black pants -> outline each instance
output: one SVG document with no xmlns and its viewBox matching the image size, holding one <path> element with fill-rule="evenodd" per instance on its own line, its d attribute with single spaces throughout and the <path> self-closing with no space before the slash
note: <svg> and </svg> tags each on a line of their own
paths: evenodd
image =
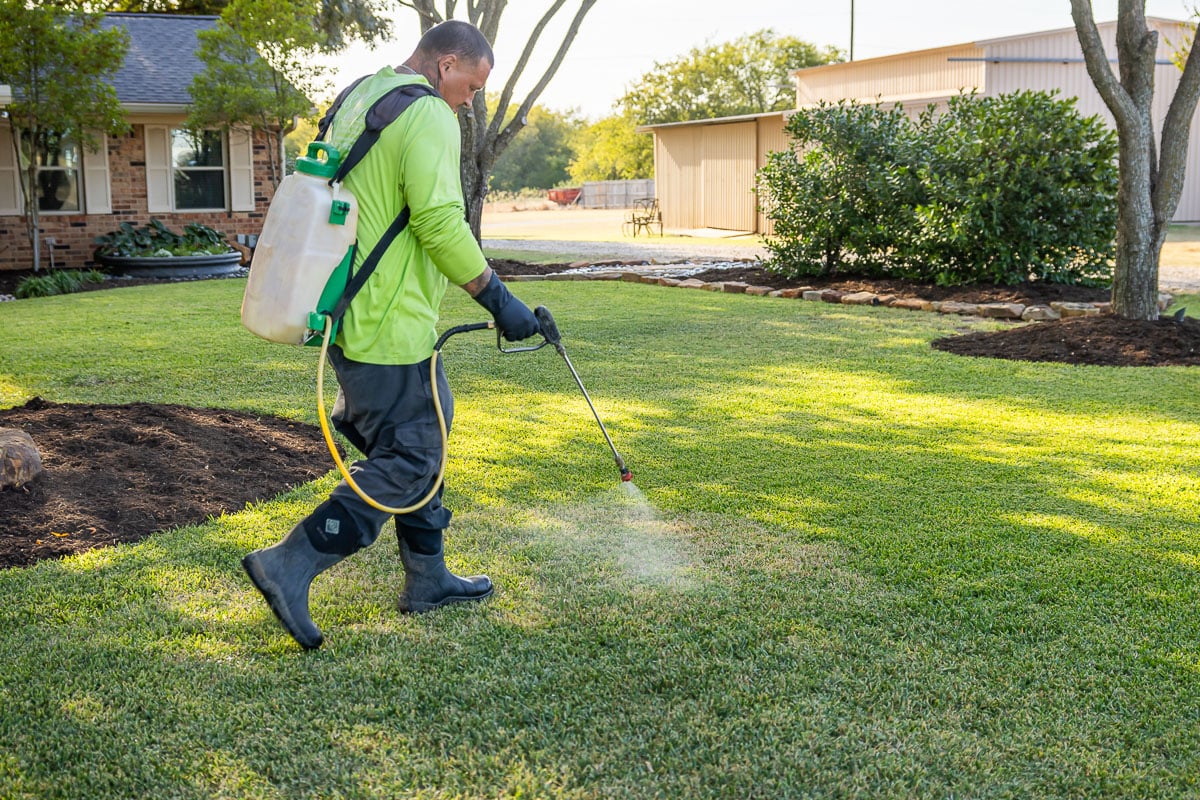
<svg viewBox="0 0 1200 800">
<path fill-rule="evenodd" d="M 383 505 L 394 507 L 408 506 L 425 496 L 436 478 L 443 447 L 432 396 L 429 359 L 415 365 L 376 365 L 351 361 L 335 346 L 328 351 L 341 387 L 332 414 L 333 426 L 367 457 L 349 467 L 356 484 L 368 495 Z M 390 515 L 366 504 L 344 480 L 331 492 L 330 501 L 341 507 L 339 515 L 352 524 L 359 548 L 371 545 Z M 442 505 L 442 488 L 425 506 L 409 514 L 396 516 L 397 524 L 418 531 L 440 531 L 449 525 L 452 513 Z M 453 417 L 453 397 L 439 361 L 436 378 L 448 430 Z"/>
</svg>

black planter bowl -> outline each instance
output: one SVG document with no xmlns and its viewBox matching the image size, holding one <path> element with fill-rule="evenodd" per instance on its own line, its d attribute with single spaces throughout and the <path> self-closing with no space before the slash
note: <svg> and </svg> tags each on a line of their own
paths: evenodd
<svg viewBox="0 0 1200 800">
<path fill-rule="evenodd" d="M 95 258 L 98 263 L 128 277 L 169 278 L 208 277 L 233 274 L 239 271 L 242 254 L 236 250 L 232 252 L 213 255 L 208 254 L 185 256 L 153 257 L 124 257 L 100 255 Z"/>
</svg>

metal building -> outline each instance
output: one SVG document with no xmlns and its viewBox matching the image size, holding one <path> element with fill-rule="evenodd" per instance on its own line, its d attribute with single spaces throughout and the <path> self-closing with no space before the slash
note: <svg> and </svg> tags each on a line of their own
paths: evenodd
<svg viewBox="0 0 1200 800">
<path fill-rule="evenodd" d="M 990 97 L 1022 90 L 1058 91 L 1060 96 L 1077 98 L 1077 109 L 1086 116 L 1098 114 L 1111 125 L 1113 120 L 1087 73 L 1074 27 L 795 70 L 798 109 L 847 99 L 890 106 L 898 104 L 914 115 L 931 105 L 942 106 L 961 91 Z M 639 127 L 654 136 L 656 186 L 665 229 L 677 231 L 704 228 L 770 233 L 769 220 L 756 209 L 755 174 L 766 162 L 767 152 L 789 146 L 783 128 L 786 111 L 764 114 Z M 1172 60 L 1173 53 L 1190 41 L 1191 31 L 1185 22 L 1148 16 L 1147 26 L 1159 32 L 1154 111 L 1158 133 L 1182 73 Z M 1175 217 L 1176 222 L 1200 221 L 1200 120 L 1193 120 L 1184 188 Z M 1116 21 L 1097 26 L 1116 71 Z"/>
</svg>

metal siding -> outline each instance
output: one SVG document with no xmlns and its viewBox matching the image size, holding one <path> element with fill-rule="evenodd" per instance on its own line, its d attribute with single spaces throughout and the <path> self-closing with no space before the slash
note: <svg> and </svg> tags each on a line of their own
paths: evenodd
<svg viewBox="0 0 1200 800">
<path fill-rule="evenodd" d="M 1062 98 L 1076 97 L 1076 107 L 1083 116 L 1097 115 L 1111 127 L 1115 127 L 1113 116 L 1096 89 L 1083 63 L 1076 61 L 1066 63 L 1051 61 L 1006 62 L 994 63 L 986 62 L 986 95 L 996 96 L 1022 90 L 1057 91 Z M 984 43 L 984 57 L 991 59 L 1081 59 L 1082 50 L 1074 30 L 1068 29 Z M 1200 122 L 1199 112 L 1193 118 L 1183 189 L 1173 222 L 1200 221 Z M 1161 136 L 1162 125 L 1181 76 L 1180 70 L 1171 63 L 1157 66 L 1152 114 L 1157 136 Z M 1148 19 L 1148 27 L 1159 32 L 1157 59 L 1170 60 L 1175 44 L 1187 40 L 1186 25 Z M 1110 60 L 1116 57 L 1116 23 L 1098 24 L 1098 30 Z"/>
<path fill-rule="evenodd" d="M 757 170 L 766 165 L 768 153 L 787 150 L 790 146 L 790 140 L 785 130 L 783 115 L 759 119 L 757 123 Z M 774 234 L 772 220 L 765 214 L 758 211 L 756 231 L 769 236 Z"/>
<path fill-rule="evenodd" d="M 696 179 L 699 169 L 697 162 L 699 155 L 697 144 L 699 139 L 699 129 L 689 127 L 655 130 L 656 189 L 665 228 L 683 229 L 699 227 L 699 184 Z"/>
<path fill-rule="evenodd" d="M 982 89 L 985 72 L 981 61 L 951 61 L 950 58 L 972 58 L 982 56 L 982 50 L 973 44 L 962 45 L 800 70 L 796 75 L 798 107 L 810 107 L 822 102 L 835 103 L 843 99 L 851 99 L 864 103 L 920 103 L 922 108 L 927 100 L 952 96 L 963 90 Z"/>
<path fill-rule="evenodd" d="M 757 161 L 756 146 L 756 127 L 755 122 L 702 126 L 702 192 L 703 204 L 702 227 L 732 230 L 753 231 L 755 227 L 754 175 Z"/>
</svg>

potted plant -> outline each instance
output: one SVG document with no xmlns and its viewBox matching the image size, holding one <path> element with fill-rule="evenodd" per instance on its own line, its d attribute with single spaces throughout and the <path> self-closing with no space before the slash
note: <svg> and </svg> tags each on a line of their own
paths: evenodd
<svg viewBox="0 0 1200 800">
<path fill-rule="evenodd" d="M 156 218 L 151 218 L 150 223 L 138 229 L 128 222 L 123 222 L 116 231 L 96 238 L 95 262 L 119 270 L 126 274 L 149 277 L 192 276 L 226 274 L 238 271 L 242 254 L 229 245 L 224 234 L 203 224 L 191 223 L 184 226 L 181 233 L 174 232 Z"/>
</svg>

